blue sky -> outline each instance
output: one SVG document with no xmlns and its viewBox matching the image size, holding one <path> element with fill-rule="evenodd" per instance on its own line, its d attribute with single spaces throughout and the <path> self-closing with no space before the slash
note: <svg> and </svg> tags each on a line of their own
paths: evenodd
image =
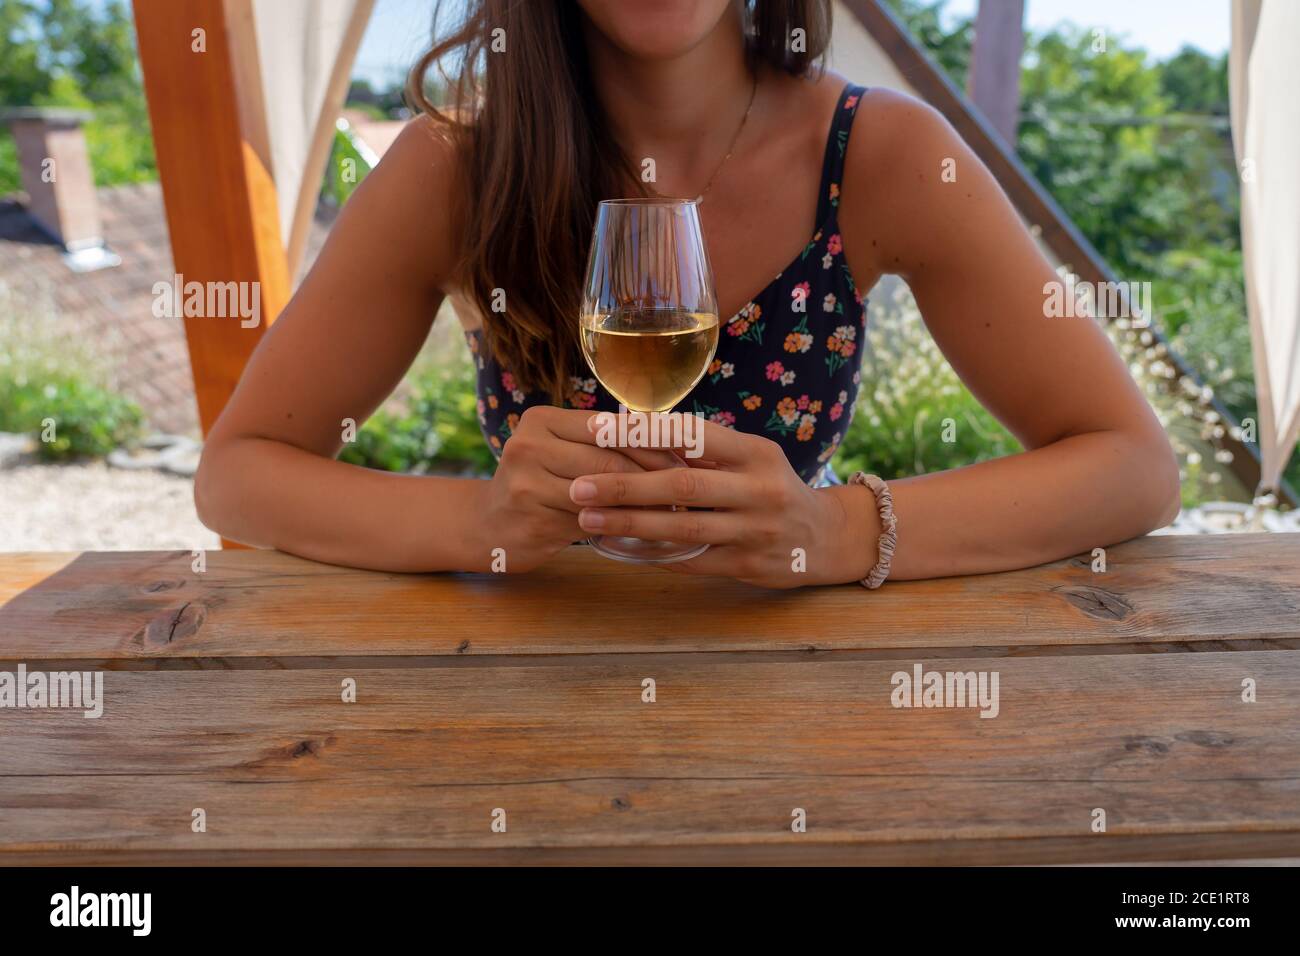
<svg viewBox="0 0 1300 956">
<path fill-rule="evenodd" d="M 410 66 L 428 45 L 434 0 L 378 0 L 353 69 L 354 77 L 365 78 L 378 87 L 386 87 L 402 80 Z"/>
<path fill-rule="evenodd" d="M 1030 30 L 1042 30 L 1066 21 L 1088 28 L 1102 27 L 1112 34 L 1125 34 L 1130 42 L 1142 46 L 1158 59 L 1167 58 L 1187 43 L 1215 55 L 1228 50 L 1230 0 L 1026 0 L 1026 23 Z M 400 79 L 427 42 L 433 0 L 379 0 L 359 54 L 354 74 L 382 87 Z M 979 0 L 948 0 L 945 10 L 951 15 L 973 15 Z"/>
<path fill-rule="evenodd" d="M 1145 48 L 1159 60 L 1176 53 L 1183 45 L 1192 45 L 1208 53 L 1219 54 L 1227 51 L 1230 38 L 1230 0 L 1026 0 L 1026 22 L 1029 29 L 1041 31 L 1066 21 L 1090 28 L 1101 26 L 1111 33 L 1127 34 L 1129 41 Z M 977 0 L 948 0 L 945 10 L 953 15 L 973 16 L 978 4 Z"/>
</svg>

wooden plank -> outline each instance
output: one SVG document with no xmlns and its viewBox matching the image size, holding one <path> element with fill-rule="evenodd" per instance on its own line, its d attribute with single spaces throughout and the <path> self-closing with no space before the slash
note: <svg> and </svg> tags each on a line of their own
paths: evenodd
<svg viewBox="0 0 1300 956">
<path fill-rule="evenodd" d="M 1039 230 L 1038 239 L 1082 279 L 1095 284 L 1118 283 L 1118 279 L 1102 256 L 1018 158 L 1013 147 L 1007 145 L 989 123 L 917 43 L 903 23 L 879 0 L 843 0 L 844 6 L 858 20 L 890 58 L 901 74 L 924 100 L 941 112 L 989 169 L 1022 216 Z M 1232 471 L 1247 489 L 1255 489 L 1260 479 L 1260 463 L 1257 445 L 1235 439 L 1229 431 L 1220 439 L 1222 446 L 1233 453 Z M 1182 376 L 1201 384 L 1200 376 L 1170 347 L 1166 357 Z M 1215 397 L 1210 405 L 1227 426 L 1237 425 L 1235 417 Z M 1283 480 L 1278 498 L 1293 507 L 1300 504 L 1296 491 Z M 1149 330 L 1157 343 L 1165 340 L 1154 324 Z"/>
<path fill-rule="evenodd" d="M 656 847 L 663 862 L 761 858 L 777 863 L 788 849 L 797 862 L 895 860 L 904 847 L 920 862 L 1022 862 L 1295 856 L 1300 848 L 1300 651 L 929 662 L 927 670 L 998 670 L 999 716 L 983 720 L 973 708 L 896 710 L 890 702 L 895 661 L 749 662 L 746 654 L 725 662 L 370 670 L 127 672 L 106 674 L 104 717 L 54 710 L 0 710 L 0 862 L 97 858 L 267 852 L 297 859 L 358 850 L 432 854 L 484 850 L 592 852 L 615 863 Z M 1241 680 L 1256 680 L 1258 703 L 1241 702 Z M 191 810 L 205 809 L 208 832 L 191 833 Z M 356 680 L 357 704 L 340 702 L 343 679 Z M 790 831 L 792 809 L 807 811 L 807 833 Z M 506 809 L 507 833 L 491 832 L 493 809 Z M 1106 833 L 1091 832 L 1094 808 L 1107 811 Z M 656 702 L 642 702 L 643 678 L 656 680 Z"/>
<path fill-rule="evenodd" d="M 608 561 L 584 548 L 574 548 L 530 575 L 409 575 L 374 573 L 317 564 L 272 551 L 208 553 L 205 573 L 193 573 L 189 551 L 0 555 L 0 661 L 82 660 L 158 667 L 182 659 L 196 662 L 243 661 L 255 666 L 294 666 L 299 658 L 433 658 L 500 654 L 544 655 L 740 651 L 763 652 L 866 651 L 888 656 L 913 655 L 923 649 L 963 649 L 963 653 L 1076 653 L 1093 649 L 1165 650 L 1300 646 L 1300 536 L 1260 535 L 1143 538 L 1108 550 L 1106 573 L 1092 573 L 1089 555 L 1019 572 L 929 581 L 892 583 L 874 593 L 852 586 L 772 592 L 721 579 L 686 576 Z"/>
</svg>

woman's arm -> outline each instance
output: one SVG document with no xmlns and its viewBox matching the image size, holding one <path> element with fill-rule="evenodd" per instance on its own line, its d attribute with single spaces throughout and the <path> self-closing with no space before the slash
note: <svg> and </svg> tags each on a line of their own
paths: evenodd
<svg viewBox="0 0 1300 956">
<path fill-rule="evenodd" d="M 879 90 L 864 97 L 851 136 L 839 213 L 844 246 L 860 287 L 868 288 L 881 273 L 897 273 L 908 281 L 937 343 L 969 388 L 1023 443 L 1025 453 L 946 472 L 890 482 L 899 529 L 890 579 L 916 579 L 1030 566 L 1135 537 L 1171 521 L 1178 507 L 1179 473 L 1166 436 L 1101 328 L 1091 319 L 1046 318 L 1044 286 L 1058 278 L 986 169 L 938 114 L 908 97 Z M 874 565 L 880 527 L 874 497 L 867 488 L 848 486 L 812 491 L 796 477 L 778 446 L 765 438 L 703 424 L 703 446 L 712 467 L 634 476 L 584 476 L 570 489 L 585 530 L 711 544 L 708 552 L 672 570 L 724 575 L 775 588 L 863 579 Z M 644 509 L 668 503 L 712 511 L 669 512 Z M 946 162 L 956 173 L 955 183 L 940 177 Z"/>
<path fill-rule="evenodd" d="M 228 538 L 336 564 L 399 571 L 503 569 L 525 571 L 582 536 L 567 491 L 569 479 L 587 471 L 640 470 L 630 459 L 611 449 L 597 449 L 585 428 L 586 413 L 556 409 L 528 410 L 512 438 L 492 481 L 396 475 L 349 465 L 333 459 L 342 446 L 345 420 L 362 424 L 396 386 L 426 338 L 456 254 L 451 241 L 452 152 L 427 119 L 413 121 L 348 202 L 309 276 L 257 347 L 230 402 L 209 435 L 195 484 L 196 505 L 202 522 Z"/>
<path fill-rule="evenodd" d="M 1028 566 L 1132 538 L 1164 525 L 1178 513 L 1179 472 L 1166 435 L 1100 325 L 1090 318 L 1047 317 L 1044 286 L 1059 279 L 990 173 L 937 111 L 906 96 L 878 90 L 863 97 L 850 145 L 841 211 L 845 247 L 855 271 L 899 274 L 908 282 L 934 339 L 971 392 L 1023 443 L 1024 453 L 947 472 L 890 482 L 900 531 L 891 577 L 903 580 Z M 872 526 L 870 495 L 855 486 L 828 491 L 842 503 L 855 527 Z"/>
<path fill-rule="evenodd" d="M 345 418 L 362 424 L 394 388 L 423 344 L 442 298 L 439 287 L 453 259 L 445 226 L 451 152 L 426 119 L 412 122 L 344 208 L 312 270 L 258 346 L 232 398 L 207 439 L 194 490 L 200 519 L 227 537 L 254 545 L 280 548 L 320 560 L 400 570 L 430 565 L 448 566 L 469 547 L 467 521 L 476 487 L 467 481 L 410 478 L 357 468 L 334 460 L 343 443 Z"/>
</svg>

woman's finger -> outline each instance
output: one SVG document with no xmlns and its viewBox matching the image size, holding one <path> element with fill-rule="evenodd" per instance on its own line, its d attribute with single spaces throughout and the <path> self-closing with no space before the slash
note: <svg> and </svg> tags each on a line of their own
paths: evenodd
<svg viewBox="0 0 1300 956">
<path fill-rule="evenodd" d="M 750 463 L 757 457 L 780 453 L 780 446 L 768 439 L 736 430 L 687 413 L 673 413 L 684 415 L 682 428 L 646 428 L 641 436 L 647 443 L 646 447 L 672 449 L 685 454 L 690 451 L 689 461 L 703 458 L 722 465 L 734 465 Z M 615 418 L 614 413 L 600 412 L 589 416 L 588 427 L 594 436 L 611 429 L 610 420 Z M 688 426 L 693 430 L 693 441 L 683 441 L 683 433 Z M 686 422 L 684 418 L 692 418 L 692 422 Z"/>
<path fill-rule="evenodd" d="M 571 480 L 548 474 L 541 474 L 529 480 L 523 495 L 531 503 L 575 520 L 581 506 L 573 502 L 568 493 Z"/>
<path fill-rule="evenodd" d="M 678 467 L 670 469 L 632 473 L 589 474 L 576 478 L 570 487 L 570 497 L 574 503 L 588 507 L 679 505 L 706 508 L 740 508 L 754 503 L 748 489 L 750 482 L 746 477 L 726 471 Z"/>
<path fill-rule="evenodd" d="M 545 405 L 536 405 L 526 409 L 521 417 L 520 426 L 532 427 L 537 425 L 559 438 L 569 441 L 592 445 L 596 444 L 596 434 L 586 426 L 593 414 L 589 410 L 567 409 Z"/>
<path fill-rule="evenodd" d="M 652 541 L 666 541 L 685 544 L 707 543 L 711 545 L 732 543 L 738 540 L 743 531 L 743 524 L 738 514 L 725 512 L 648 510 L 632 508 L 595 509 L 583 508 L 579 513 L 579 523 L 585 532 L 595 534 L 634 537 Z"/>
<path fill-rule="evenodd" d="M 616 450 L 634 461 L 643 469 L 647 471 L 656 471 L 684 466 L 683 460 L 672 451 L 666 450 L 621 447 Z"/>
<path fill-rule="evenodd" d="M 536 459 L 548 472 L 556 477 L 571 481 L 575 478 L 591 474 L 624 473 L 639 473 L 648 467 L 664 468 L 672 466 L 675 461 L 669 452 L 604 448 L 562 440 L 544 439 L 536 446 Z M 635 455 L 628 452 L 635 451 Z"/>
</svg>

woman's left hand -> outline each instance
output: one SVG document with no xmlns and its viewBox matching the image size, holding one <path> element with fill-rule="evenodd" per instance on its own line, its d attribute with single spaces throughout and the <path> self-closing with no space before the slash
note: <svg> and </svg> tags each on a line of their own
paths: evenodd
<svg viewBox="0 0 1300 956">
<path fill-rule="evenodd" d="M 578 524 L 587 532 L 690 544 L 705 543 L 711 547 L 698 558 L 665 566 L 673 570 L 730 577 L 764 587 L 781 588 L 860 581 L 874 565 L 879 529 L 872 493 L 866 488 L 842 486 L 813 490 L 795 474 L 779 445 L 768 439 L 701 420 L 701 457 L 682 467 L 636 473 L 587 475 L 575 479 L 570 486 L 570 499 L 581 507 Z M 587 427 L 598 430 L 602 413 L 593 416 Z M 663 511 L 668 504 L 693 510 Z"/>
</svg>

